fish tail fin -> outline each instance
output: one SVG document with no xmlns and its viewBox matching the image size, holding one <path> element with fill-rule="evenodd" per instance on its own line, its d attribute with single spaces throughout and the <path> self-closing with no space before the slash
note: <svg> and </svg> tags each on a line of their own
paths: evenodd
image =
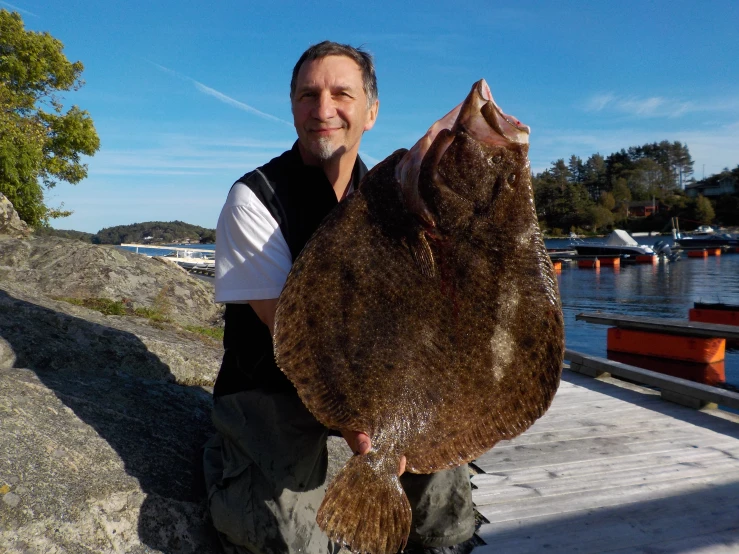
<svg viewBox="0 0 739 554">
<path fill-rule="evenodd" d="M 390 456 L 379 457 L 375 450 L 366 454 L 353 456 L 341 470 L 329 486 L 324 499 L 318 511 L 316 521 L 329 538 L 347 547 L 354 553 L 394 554 L 405 547 L 411 526 L 411 508 L 397 476 L 397 458 Z"/>
</svg>

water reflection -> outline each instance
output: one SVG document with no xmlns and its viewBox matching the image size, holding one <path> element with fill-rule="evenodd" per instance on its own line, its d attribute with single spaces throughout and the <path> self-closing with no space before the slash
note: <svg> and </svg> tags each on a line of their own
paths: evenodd
<svg viewBox="0 0 739 554">
<path fill-rule="evenodd" d="M 641 316 L 687 319 L 694 302 L 720 302 L 739 305 L 739 255 L 733 254 L 703 258 L 687 258 L 684 254 L 680 261 L 667 263 L 622 265 L 618 270 L 611 266 L 603 266 L 597 272 L 593 269 L 579 269 L 575 263 L 564 264 L 558 277 L 565 319 L 567 348 L 588 354 L 606 357 L 606 333 L 607 327 L 574 320 L 577 313 L 583 312 L 602 311 Z M 739 387 L 739 350 L 727 350 L 724 366 L 725 380 L 731 384 Z M 553 248 L 566 246 L 568 241 L 547 241 L 547 246 Z M 651 244 L 658 239 L 652 237 Z M 638 242 L 650 243 L 643 239 Z"/>
</svg>

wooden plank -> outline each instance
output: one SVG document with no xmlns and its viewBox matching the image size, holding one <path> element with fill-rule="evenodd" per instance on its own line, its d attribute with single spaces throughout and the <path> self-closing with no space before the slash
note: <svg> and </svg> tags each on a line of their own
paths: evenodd
<svg viewBox="0 0 739 554">
<path fill-rule="evenodd" d="M 736 485 L 739 480 L 739 476 L 733 473 L 728 476 L 719 473 L 715 475 L 698 476 L 690 478 L 650 483 L 634 484 L 590 491 L 586 495 L 578 492 L 542 497 L 529 497 L 503 503 L 476 506 L 479 513 L 491 523 L 546 516 L 551 517 L 560 517 L 565 514 L 608 507 L 612 507 L 649 501 L 675 495 L 688 494 L 732 484 Z"/>
<path fill-rule="evenodd" d="M 667 466 L 673 464 L 685 464 L 694 465 L 709 464 L 728 457 L 735 457 L 739 460 L 739 445 L 720 448 L 710 448 L 690 449 L 680 448 L 670 451 L 662 452 L 651 457 L 639 455 L 626 457 L 579 461 L 528 468 L 516 468 L 477 475 L 472 478 L 472 483 L 482 491 L 487 488 L 520 484 L 533 484 L 554 479 L 577 477 L 584 479 L 626 471 L 637 472 L 641 470 Z"/>
<path fill-rule="evenodd" d="M 607 508 L 575 513 L 562 517 L 535 518 L 492 524 L 483 524 L 477 534 L 489 544 L 477 547 L 473 554 L 490 554 L 504 552 L 510 554 L 537 553 L 589 553 L 621 551 L 625 552 L 674 553 L 700 552 L 714 554 L 737 551 L 730 548 L 739 545 L 736 517 L 729 489 L 696 497 L 673 497 L 617 508 Z"/>
<path fill-rule="evenodd" d="M 739 339 L 739 330 L 736 326 L 704 323 L 674 318 L 654 318 L 602 312 L 589 312 L 576 314 L 576 320 L 586 321 L 590 323 L 615 326 L 619 328 L 659 332 L 693 337 L 724 338 Z"/>
<path fill-rule="evenodd" d="M 563 444 L 572 441 L 583 441 L 628 435 L 642 435 L 648 431 L 651 437 L 663 435 L 672 436 L 673 431 L 680 433 L 683 428 L 679 423 L 669 418 L 649 419 L 638 418 L 627 424 L 621 421 L 619 425 L 592 425 L 558 430 L 552 429 L 539 432 L 528 431 L 513 441 L 502 441 L 493 447 L 499 451 L 508 448 L 516 448 L 520 446 L 533 446 L 554 443 Z"/>
<path fill-rule="evenodd" d="M 706 403 L 713 403 L 739 410 L 739 393 L 722 389 L 644 369 L 599 357 L 579 354 L 582 366 L 609 373 L 612 375 L 632 380 L 692 398 L 695 398 Z"/>
<path fill-rule="evenodd" d="M 724 455 L 716 459 L 711 460 L 710 464 L 674 462 L 670 464 L 655 465 L 640 468 L 637 472 L 631 469 L 624 469 L 603 474 L 588 473 L 584 475 L 576 474 L 570 476 L 504 486 L 474 482 L 478 487 L 475 498 L 477 507 L 499 504 L 526 498 L 542 498 L 573 494 L 588 494 L 637 485 L 649 485 L 717 475 L 727 476 L 732 475 L 739 481 L 739 461 Z"/>
<path fill-rule="evenodd" d="M 635 440 L 634 437 L 626 436 L 602 441 L 592 441 L 588 444 L 581 441 L 574 441 L 566 446 L 555 443 L 533 447 L 522 446 L 516 449 L 498 451 L 494 448 L 476 460 L 474 464 L 487 474 L 519 468 L 547 467 L 548 465 L 581 462 L 591 463 L 597 460 L 610 458 L 614 459 L 633 456 L 652 457 L 680 449 L 717 448 L 730 447 L 736 443 L 734 439 L 717 440 L 713 437 L 685 437 L 680 438 L 664 437 L 653 440 Z"/>
</svg>

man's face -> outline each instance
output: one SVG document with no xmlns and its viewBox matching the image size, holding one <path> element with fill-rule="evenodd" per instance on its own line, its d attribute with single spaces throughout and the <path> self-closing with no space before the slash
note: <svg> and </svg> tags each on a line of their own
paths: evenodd
<svg viewBox="0 0 739 554">
<path fill-rule="evenodd" d="M 323 58 L 303 63 L 298 73 L 294 95 L 292 101 L 292 110 L 302 156 L 305 162 L 320 165 L 326 161 L 347 154 L 357 154 L 363 132 L 372 128 L 376 119 L 379 104 L 378 100 L 368 108 L 366 95 L 364 91 L 361 70 L 354 60 L 344 56 L 328 56 Z"/>
</svg>

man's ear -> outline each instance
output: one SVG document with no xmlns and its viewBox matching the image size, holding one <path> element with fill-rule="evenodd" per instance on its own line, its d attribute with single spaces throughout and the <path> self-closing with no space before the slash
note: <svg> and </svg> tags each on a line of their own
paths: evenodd
<svg viewBox="0 0 739 554">
<path fill-rule="evenodd" d="M 379 109 L 379 99 L 377 99 L 370 108 L 369 111 L 367 122 L 365 123 L 364 130 L 365 131 L 371 130 L 376 121 Z"/>
</svg>

